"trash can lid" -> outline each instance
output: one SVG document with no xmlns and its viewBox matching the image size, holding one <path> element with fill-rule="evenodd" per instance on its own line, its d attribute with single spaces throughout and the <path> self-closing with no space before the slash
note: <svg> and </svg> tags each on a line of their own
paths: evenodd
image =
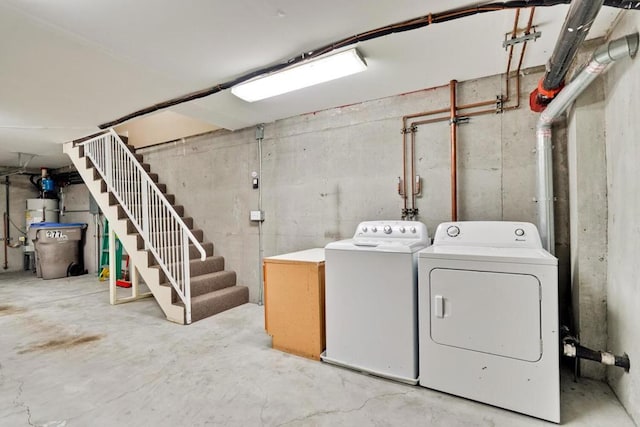
<svg viewBox="0 0 640 427">
<path fill-rule="evenodd" d="M 87 227 L 87 223 L 64 223 L 46 222 L 43 222 L 39 223 L 34 223 L 30 225 L 30 228 L 54 228 L 75 227 Z"/>
</svg>

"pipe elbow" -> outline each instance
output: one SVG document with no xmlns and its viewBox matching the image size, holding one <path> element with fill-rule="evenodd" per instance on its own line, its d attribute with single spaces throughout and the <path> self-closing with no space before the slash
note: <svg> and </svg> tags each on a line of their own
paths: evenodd
<svg viewBox="0 0 640 427">
<path fill-rule="evenodd" d="M 540 115 L 536 124 L 536 129 L 537 133 L 545 133 L 549 131 L 553 123 L 554 119 L 555 118 L 543 111 Z"/>
<path fill-rule="evenodd" d="M 601 65 L 605 65 L 627 56 L 633 58 L 637 54 L 640 41 L 640 37 L 637 32 L 612 41 L 602 46 L 595 51 L 592 58 Z"/>
</svg>

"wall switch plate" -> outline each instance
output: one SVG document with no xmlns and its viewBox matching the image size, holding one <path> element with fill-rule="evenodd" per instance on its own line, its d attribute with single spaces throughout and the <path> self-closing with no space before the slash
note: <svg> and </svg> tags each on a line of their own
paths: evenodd
<svg viewBox="0 0 640 427">
<path fill-rule="evenodd" d="M 264 221 L 264 211 L 258 210 L 253 210 L 251 211 L 250 212 L 250 220 L 253 221 L 257 221 L 261 222 Z"/>
</svg>

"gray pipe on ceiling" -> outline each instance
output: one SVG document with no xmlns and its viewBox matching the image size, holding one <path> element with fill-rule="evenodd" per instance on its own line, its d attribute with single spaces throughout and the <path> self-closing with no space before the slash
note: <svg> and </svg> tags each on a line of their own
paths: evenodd
<svg viewBox="0 0 640 427">
<path fill-rule="evenodd" d="M 571 4 L 551 57 L 547 65 L 547 71 L 544 76 L 542 84 L 545 89 L 553 89 L 558 88 L 562 84 L 570 66 L 580 46 L 585 39 L 595 19 L 603 4 L 603 0 L 573 0 Z"/>
</svg>

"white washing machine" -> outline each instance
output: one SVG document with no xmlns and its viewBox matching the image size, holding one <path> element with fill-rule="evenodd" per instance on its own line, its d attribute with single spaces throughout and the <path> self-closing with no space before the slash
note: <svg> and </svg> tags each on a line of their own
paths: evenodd
<svg viewBox="0 0 640 427">
<path fill-rule="evenodd" d="M 419 309 L 420 385 L 558 423 L 560 419 L 557 259 L 542 248 L 538 231 L 533 224 L 516 222 L 452 222 L 440 224 L 434 237 L 434 244 L 419 253 Z"/>
<path fill-rule="evenodd" d="M 359 225 L 353 238 L 328 244 L 325 248 L 325 292 L 326 350 L 322 357 L 323 361 L 336 364 L 379 376 L 415 385 L 418 379 L 417 314 L 417 252 L 429 245 L 427 229 L 423 223 L 412 221 L 366 221 Z"/>
</svg>

